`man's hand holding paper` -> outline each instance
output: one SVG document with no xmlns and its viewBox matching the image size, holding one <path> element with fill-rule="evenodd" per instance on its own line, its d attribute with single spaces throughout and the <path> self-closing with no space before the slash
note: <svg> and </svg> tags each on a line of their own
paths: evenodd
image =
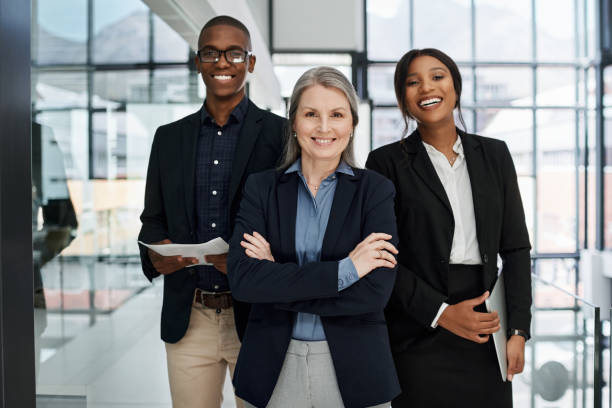
<svg viewBox="0 0 612 408">
<path fill-rule="evenodd" d="M 154 267 L 160 274 L 167 275 L 183 268 L 198 265 L 212 265 L 222 273 L 226 273 L 226 256 L 229 248 L 227 243 L 222 238 L 218 237 L 205 243 L 197 244 L 175 244 L 167 239 L 153 244 L 149 244 L 139 241 L 140 243 L 148 248 L 149 256 Z"/>
</svg>

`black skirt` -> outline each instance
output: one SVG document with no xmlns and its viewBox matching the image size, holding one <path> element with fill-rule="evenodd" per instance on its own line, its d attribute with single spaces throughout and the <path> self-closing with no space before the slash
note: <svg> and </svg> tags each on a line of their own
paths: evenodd
<svg viewBox="0 0 612 408">
<path fill-rule="evenodd" d="M 479 344 L 455 335 L 439 326 L 435 331 L 411 345 L 407 350 L 394 355 L 394 357 L 402 392 L 392 403 L 392 408 L 486 408 L 512 408 L 512 392 L 511 383 L 502 381 L 492 337 L 484 344 Z M 448 278 L 449 304 L 454 304 L 464 300 L 482 295 L 484 291 L 482 285 L 482 265 L 451 265 Z M 484 305 L 476 307 L 476 311 L 485 311 Z"/>
</svg>

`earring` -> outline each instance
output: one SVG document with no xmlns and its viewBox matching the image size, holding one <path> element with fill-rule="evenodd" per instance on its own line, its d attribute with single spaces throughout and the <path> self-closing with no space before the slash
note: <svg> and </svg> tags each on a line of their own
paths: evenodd
<svg viewBox="0 0 612 408">
<path fill-rule="evenodd" d="M 349 138 L 352 138 L 353 137 L 353 133 L 352 131 L 349 135 Z"/>
<path fill-rule="evenodd" d="M 293 137 L 296 138 L 297 138 L 297 132 L 293 131 L 292 134 Z"/>
</svg>

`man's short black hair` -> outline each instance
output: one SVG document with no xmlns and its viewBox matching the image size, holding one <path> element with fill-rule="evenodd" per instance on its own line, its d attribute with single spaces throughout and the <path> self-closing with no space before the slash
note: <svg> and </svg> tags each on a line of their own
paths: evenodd
<svg viewBox="0 0 612 408">
<path fill-rule="evenodd" d="M 248 40 L 248 51 L 250 51 L 252 47 L 250 33 L 246 26 L 241 22 L 235 18 L 225 15 L 219 15 L 209 20 L 203 27 L 200 33 L 198 41 L 198 47 L 200 47 L 203 36 L 206 30 L 211 27 L 220 25 L 224 25 L 231 26 L 237 28 L 243 32 L 246 36 Z"/>
</svg>

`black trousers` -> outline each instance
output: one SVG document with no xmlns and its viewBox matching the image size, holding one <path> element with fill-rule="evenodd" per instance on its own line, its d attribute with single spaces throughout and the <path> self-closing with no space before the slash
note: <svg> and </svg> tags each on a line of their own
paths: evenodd
<svg viewBox="0 0 612 408">
<path fill-rule="evenodd" d="M 502 381 L 492 338 L 486 344 L 479 344 L 455 335 L 439 326 L 435 331 L 416 342 L 406 350 L 393 356 L 394 357 L 402 392 L 392 403 L 392 408 L 483 408 L 487 407 L 504 408 L 512 408 L 512 392 L 511 383 Z M 484 292 L 482 285 L 482 267 L 473 265 L 451 265 L 448 278 L 449 304 L 454 304 L 467 299 L 479 296 Z M 476 307 L 476 311 L 485 311 L 484 305 Z"/>
</svg>

